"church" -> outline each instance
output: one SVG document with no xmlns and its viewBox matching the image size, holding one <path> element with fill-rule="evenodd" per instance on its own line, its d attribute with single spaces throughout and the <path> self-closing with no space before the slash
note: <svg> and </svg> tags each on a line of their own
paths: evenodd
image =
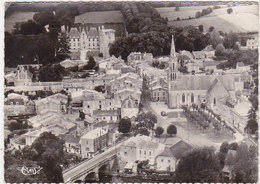
<svg viewBox="0 0 260 184">
<path fill-rule="evenodd" d="M 216 74 L 206 75 L 205 73 L 199 74 L 183 74 L 178 71 L 179 65 L 175 49 L 174 37 L 172 37 L 171 49 L 169 62 L 169 66 L 167 75 L 168 91 L 168 108 L 180 108 L 184 105 L 191 106 L 193 103 L 199 105 L 205 103 L 210 106 L 217 106 L 219 103 L 224 104 L 228 101 L 236 99 L 235 94 L 236 89 L 235 82 L 235 76 L 231 75 L 214 75 Z"/>
</svg>

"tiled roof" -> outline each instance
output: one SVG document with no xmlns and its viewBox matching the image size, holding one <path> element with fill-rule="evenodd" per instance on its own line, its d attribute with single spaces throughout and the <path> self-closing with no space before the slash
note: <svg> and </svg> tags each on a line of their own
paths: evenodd
<svg viewBox="0 0 260 184">
<path fill-rule="evenodd" d="M 182 140 L 180 141 L 169 148 L 173 156 L 178 160 L 183 156 L 183 153 L 193 148 L 190 144 L 187 143 Z"/>
<path fill-rule="evenodd" d="M 164 151 L 157 156 L 160 156 L 171 157 L 175 158 L 169 148 L 166 147 Z"/>
<path fill-rule="evenodd" d="M 178 55 L 178 60 L 190 60 L 190 58 L 186 55 Z"/>
</svg>

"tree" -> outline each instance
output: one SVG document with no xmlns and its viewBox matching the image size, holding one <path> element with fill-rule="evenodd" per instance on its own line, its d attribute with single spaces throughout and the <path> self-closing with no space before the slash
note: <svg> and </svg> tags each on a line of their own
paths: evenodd
<svg viewBox="0 0 260 184">
<path fill-rule="evenodd" d="M 202 33 L 203 31 L 203 25 L 199 25 L 199 29 Z"/>
<path fill-rule="evenodd" d="M 162 135 L 164 131 L 164 130 L 161 126 L 157 126 L 159 127 L 156 127 L 155 132 L 156 136 L 160 137 L 160 135 Z"/>
<path fill-rule="evenodd" d="M 225 52 L 225 48 L 223 44 L 218 44 L 216 47 L 215 51 L 215 55 L 218 56 L 224 55 L 222 54 Z"/>
<path fill-rule="evenodd" d="M 82 120 L 86 119 L 85 118 L 85 113 L 81 111 L 79 113 L 79 118 Z"/>
<path fill-rule="evenodd" d="M 98 85 L 100 86 L 95 86 L 94 90 L 98 91 L 99 92 L 105 93 L 106 89 L 105 91 L 105 86 L 103 85 Z"/>
<path fill-rule="evenodd" d="M 176 182 L 187 182 L 185 183 L 192 182 L 190 183 L 199 182 L 219 182 L 220 180 L 220 166 L 217 155 L 216 155 L 212 149 L 208 147 L 203 147 L 205 148 L 196 148 L 184 154 L 184 155 L 180 160 L 177 166 L 176 173 L 175 171 L 176 177 Z"/>
<path fill-rule="evenodd" d="M 168 126 L 167 129 L 167 135 L 168 133 L 171 137 L 173 133 L 175 136 L 177 133 L 177 127 L 174 125 L 172 124 Z"/>
<path fill-rule="evenodd" d="M 220 152 L 225 153 L 223 154 L 227 154 L 227 153 L 229 149 L 229 143 L 225 141 L 225 142 L 222 143 L 220 147 Z"/>
<path fill-rule="evenodd" d="M 238 148 L 239 147 L 237 143 L 235 142 L 234 142 L 230 144 L 229 147 L 230 150 L 235 150 L 235 152 Z"/>
<path fill-rule="evenodd" d="M 232 8 L 228 8 L 227 11 L 228 14 L 230 14 L 234 11 L 233 10 Z"/>
<path fill-rule="evenodd" d="M 42 33 L 46 33 L 45 32 L 44 26 L 43 28 L 40 24 L 38 24 L 35 22 L 31 20 L 28 20 L 28 21 L 21 23 L 20 26 L 19 32 L 24 35 L 37 35 Z"/>
<path fill-rule="evenodd" d="M 57 137 L 53 134 L 49 132 L 44 132 L 33 142 L 32 147 L 32 148 L 36 151 L 38 160 L 40 160 L 39 163 L 40 166 L 43 167 L 43 170 L 46 175 L 47 180 L 50 184 L 51 182 L 58 183 L 64 182 L 63 181 L 62 170 L 60 165 L 64 163 L 64 141 Z"/>
<path fill-rule="evenodd" d="M 211 32 L 215 29 L 214 26 L 210 26 L 209 28 L 209 32 Z"/>
<path fill-rule="evenodd" d="M 123 133 L 126 134 L 124 133 L 129 133 L 131 128 L 131 120 L 128 118 L 124 118 L 120 120 L 119 123 L 118 127 L 118 131 Z"/>
<path fill-rule="evenodd" d="M 157 119 L 156 115 L 152 114 L 154 113 L 148 112 L 146 113 L 142 113 L 137 116 L 136 121 L 137 123 L 135 127 L 135 134 L 147 135 L 151 134 L 149 132 L 149 130 L 153 130 L 155 123 L 157 123 Z"/>
<path fill-rule="evenodd" d="M 86 65 L 82 68 L 86 70 L 94 69 L 94 68 L 96 65 L 96 63 L 93 57 L 91 56 L 89 56 L 89 60 L 87 64 L 88 65 Z"/>
<path fill-rule="evenodd" d="M 258 152 L 256 147 L 252 146 L 248 147 L 245 143 L 241 143 L 234 156 L 230 156 L 228 155 L 226 164 L 231 168 L 232 178 L 231 177 L 231 182 L 242 183 L 253 183 L 257 182 L 258 178 L 258 167 L 257 158 Z"/>
<path fill-rule="evenodd" d="M 35 21 L 42 25 L 43 26 L 47 25 L 48 24 L 53 20 L 54 20 L 55 16 L 53 12 L 49 10 L 45 10 L 34 14 L 33 18 L 34 20 Z"/>
<path fill-rule="evenodd" d="M 66 69 L 62 66 L 60 64 L 57 64 L 53 65 L 49 65 L 41 67 L 39 71 L 39 81 L 45 82 L 50 81 L 61 81 L 65 73 Z"/>
</svg>

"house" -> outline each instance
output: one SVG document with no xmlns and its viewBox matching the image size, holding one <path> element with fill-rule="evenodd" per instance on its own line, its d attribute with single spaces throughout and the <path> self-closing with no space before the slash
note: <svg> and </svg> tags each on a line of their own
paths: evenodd
<svg viewBox="0 0 260 184">
<path fill-rule="evenodd" d="M 59 113 L 63 112 L 60 110 L 62 109 L 61 102 L 58 100 L 51 98 L 45 97 L 47 98 L 45 98 L 38 100 L 35 101 L 36 113 L 39 114 L 43 114 L 47 112 L 54 112 Z"/>
<path fill-rule="evenodd" d="M 58 137 L 65 141 L 65 148 L 66 152 L 70 153 L 71 154 L 81 155 L 80 142 L 80 136 L 73 135 L 69 134 L 59 134 L 59 136 Z"/>
<path fill-rule="evenodd" d="M 204 70 L 207 71 L 212 71 L 213 69 L 213 71 L 217 69 L 217 64 L 218 66 L 219 62 L 212 60 L 204 60 L 203 64 L 204 66 Z"/>
<path fill-rule="evenodd" d="M 25 140 L 25 145 L 30 146 L 31 146 L 36 139 L 44 132 L 52 132 L 52 131 L 45 127 L 41 128 L 36 130 L 30 131 L 24 134 Z"/>
<path fill-rule="evenodd" d="M 214 50 L 212 51 L 207 50 L 204 50 L 200 51 L 192 51 L 193 58 L 196 59 L 204 59 L 208 58 L 211 59 L 215 56 L 215 52 Z"/>
<path fill-rule="evenodd" d="M 129 54 L 127 58 L 127 61 L 128 65 L 131 65 L 131 63 L 137 60 L 152 60 L 153 58 L 153 57 L 152 53 L 145 53 L 137 52 L 133 52 Z"/>
<path fill-rule="evenodd" d="M 200 72 L 199 71 L 200 65 L 196 63 L 188 63 L 186 64 L 187 68 L 187 71 L 191 73 L 194 71 L 196 73 Z"/>
<path fill-rule="evenodd" d="M 246 47 L 249 49 L 258 49 L 259 42 L 259 38 L 257 33 L 256 35 L 251 36 L 251 38 L 247 39 L 246 43 Z"/>
<path fill-rule="evenodd" d="M 180 141 L 173 145 L 169 147 L 166 147 L 165 150 L 161 153 L 155 158 L 156 168 L 157 171 L 164 171 L 173 172 L 176 170 L 178 162 L 182 157 L 184 153 L 193 148 L 191 145 L 182 140 L 180 140 Z"/>
<path fill-rule="evenodd" d="M 90 157 L 98 151 L 100 151 L 107 146 L 108 136 L 108 132 L 101 128 L 97 128 L 95 129 L 90 131 L 84 135 L 80 138 L 81 152 L 81 156 L 84 157 Z"/>
<path fill-rule="evenodd" d="M 27 120 L 29 124 L 36 128 L 41 127 L 50 127 L 52 126 L 54 130 L 55 127 L 53 127 L 55 124 L 55 126 L 57 125 L 59 127 L 56 127 L 57 132 L 55 133 L 66 133 L 71 132 L 76 129 L 76 124 L 71 121 L 70 119 L 63 115 L 62 114 L 49 111 L 48 112 L 32 117 Z"/>
<path fill-rule="evenodd" d="M 121 113 L 120 109 L 116 109 L 118 110 L 94 110 L 93 113 L 93 118 L 98 119 L 101 121 L 101 120 L 109 122 L 118 122 L 121 118 Z"/>
<path fill-rule="evenodd" d="M 121 106 L 121 105 L 124 99 L 125 100 L 129 95 L 130 97 L 130 95 L 138 101 L 138 105 L 140 100 L 141 94 L 141 93 L 140 89 L 126 88 L 119 90 L 114 93 L 114 97 L 115 103 L 116 104 L 119 106 Z"/>
<path fill-rule="evenodd" d="M 237 62 L 236 65 L 236 69 L 240 71 L 238 72 L 243 72 L 247 71 L 250 72 L 250 66 L 249 65 L 247 66 L 242 62 Z"/>
<path fill-rule="evenodd" d="M 18 150 L 22 150 L 26 145 L 26 140 L 24 135 L 20 136 L 21 135 L 14 135 L 14 137 L 12 138 L 10 138 L 10 144 L 9 142 L 10 147 L 15 149 Z"/>
<path fill-rule="evenodd" d="M 139 136 L 129 138 L 129 139 L 124 142 L 120 147 L 120 152 L 121 160 L 126 164 L 125 166 L 128 170 L 134 166 L 134 164 L 137 160 L 140 161 L 149 160 L 149 164 L 150 166 L 154 166 L 155 162 L 155 158 L 165 149 L 165 145 L 162 144 L 158 142 L 150 137 L 141 135 L 143 136 L 137 135 Z"/>
<path fill-rule="evenodd" d="M 151 101 L 165 101 L 166 103 L 167 99 L 167 88 L 163 88 L 162 86 L 153 86 L 155 87 L 151 87 L 150 94 Z"/>
<path fill-rule="evenodd" d="M 136 117 L 137 117 L 139 111 L 139 107 L 138 100 L 133 97 L 131 95 L 125 99 L 122 103 L 121 110 L 121 117 L 123 118 L 127 117 L 131 119 L 131 118 Z"/>
</svg>

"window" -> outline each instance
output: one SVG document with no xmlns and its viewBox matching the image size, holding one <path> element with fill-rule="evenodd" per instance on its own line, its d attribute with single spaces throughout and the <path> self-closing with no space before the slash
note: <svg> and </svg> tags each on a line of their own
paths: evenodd
<svg viewBox="0 0 260 184">
<path fill-rule="evenodd" d="M 16 102 L 16 105 L 19 105 L 19 102 Z"/>
<path fill-rule="evenodd" d="M 170 163 L 170 160 L 168 160 L 168 163 Z"/>
<path fill-rule="evenodd" d="M 165 92 L 163 92 L 163 96 L 165 96 Z"/>
<path fill-rule="evenodd" d="M 140 149 L 139 154 L 141 154 L 141 150 Z"/>
<path fill-rule="evenodd" d="M 214 101 L 213 102 L 215 106 L 216 104 L 216 98 L 214 96 Z"/>
<path fill-rule="evenodd" d="M 149 155 L 151 156 L 151 151 L 149 151 Z"/>
<path fill-rule="evenodd" d="M 194 103 L 194 94 L 192 92 L 191 97 L 191 103 Z"/>
<path fill-rule="evenodd" d="M 101 109 L 101 105 L 99 105 L 100 110 Z"/>
<path fill-rule="evenodd" d="M 146 151 L 144 151 L 144 155 L 146 155 Z"/>
<path fill-rule="evenodd" d="M 127 152 L 124 152 L 125 157 L 127 154 Z"/>
<path fill-rule="evenodd" d="M 90 108 L 90 105 L 88 105 L 88 108 Z"/>
<path fill-rule="evenodd" d="M 113 117 L 111 115 L 110 119 L 113 120 Z"/>
<path fill-rule="evenodd" d="M 163 159 L 161 159 L 161 162 L 163 162 Z"/>
<path fill-rule="evenodd" d="M 185 94 L 183 92 L 182 97 L 182 103 L 185 103 Z"/>
<path fill-rule="evenodd" d="M 110 106 L 111 106 L 111 104 L 113 103 L 109 102 Z"/>
</svg>

